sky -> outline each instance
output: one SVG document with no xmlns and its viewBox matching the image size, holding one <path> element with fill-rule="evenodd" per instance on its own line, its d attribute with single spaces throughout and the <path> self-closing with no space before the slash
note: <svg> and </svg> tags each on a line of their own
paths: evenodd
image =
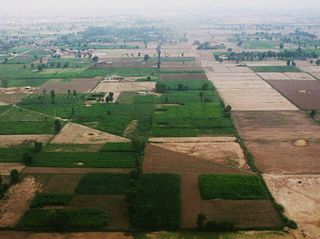
<svg viewBox="0 0 320 239">
<path fill-rule="evenodd" d="M 176 11 L 180 12 L 192 10 L 216 10 L 223 9 L 226 11 L 230 10 L 247 11 L 261 11 L 266 10 L 273 11 L 316 11 L 320 10 L 320 0 L 156 0 L 158 1 L 152 0 L 0 0 L 0 14 L 25 15 L 35 14 L 51 12 L 52 13 L 72 12 L 91 13 L 104 13 L 108 14 L 114 12 L 123 12 L 140 13 L 153 11 L 161 14 L 161 11 L 172 12 Z"/>
</svg>

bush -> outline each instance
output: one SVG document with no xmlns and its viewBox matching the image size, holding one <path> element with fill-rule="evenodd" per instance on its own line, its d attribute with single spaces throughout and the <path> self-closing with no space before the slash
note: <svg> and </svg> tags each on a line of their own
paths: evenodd
<svg viewBox="0 0 320 239">
<path fill-rule="evenodd" d="M 37 208 L 45 206 L 61 206 L 66 204 L 70 201 L 71 197 L 71 195 L 69 194 L 56 194 L 42 193 L 38 193 L 33 199 L 30 205 L 30 208 Z"/>
<path fill-rule="evenodd" d="M 22 229 L 43 230 L 53 230 L 57 231 L 76 230 L 94 230 L 101 229 L 107 225 L 107 217 L 106 212 L 100 209 L 90 208 L 84 208 L 80 209 L 31 209 L 27 211 L 21 219 L 17 226 L 17 227 Z"/>
<path fill-rule="evenodd" d="M 19 172 L 15 169 L 10 172 L 11 183 L 17 183 L 19 181 L 20 175 L 19 177 Z"/>
<path fill-rule="evenodd" d="M 33 157 L 28 153 L 24 153 L 22 158 L 22 162 L 27 166 L 31 165 L 33 162 Z"/>
<path fill-rule="evenodd" d="M 169 229 L 171 230 L 179 228 L 180 224 L 181 201 L 180 200 L 180 178 L 178 175 L 170 174 L 143 174 L 138 183 L 132 190 L 134 201 L 132 207 L 133 214 L 132 215 L 132 223 L 134 227 L 149 230 Z"/>
<path fill-rule="evenodd" d="M 54 130 L 55 134 L 59 133 L 62 127 L 61 121 L 58 119 L 57 118 L 54 122 Z"/>
<path fill-rule="evenodd" d="M 206 219 L 206 215 L 202 213 L 200 213 L 199 215 L 198 213 L 197 222 L 198 229 L 202 230 L 204 227 Z"/>
<path fill-rule="evenodd" d="M 39 142 L 35 141 L 34 144 L 34 152 L 37 153 L 41 152 L 43 147 L 43 143 L 41 142 Z"/>
<path fill-rule="evenodd" d="M 237 200 L 246 199 L 267 199 L 268 197 L 265 189 L 262 183 L 260 178 L 256 176 L 246 175 L 209 174 L 208 174 L 198 176 L 199 180 L 201 197 L 206 200 L 213 199 L 233 199 Z"/>
<path fill-rule="evenodd" d="M 235 224 L 235 223 L 227 221 L 221 221 L 219 222 L 211 221 L 206 224 L 206 229 L 210 231 L 230 231 L 234 230 Z"/>
</svg>

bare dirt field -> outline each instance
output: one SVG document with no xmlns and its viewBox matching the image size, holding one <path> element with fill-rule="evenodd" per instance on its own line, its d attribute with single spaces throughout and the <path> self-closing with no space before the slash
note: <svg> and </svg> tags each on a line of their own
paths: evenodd
<svg viewBox="0 0 320 239">
<path fill-rule="evenodd" d="M 4 231 L 0 232 L 0 239 L 134 239 L 134 237 L 125 233 L 117 232 L 91 232 L 69 233 L 45 233 L 23 232 L 7 232 Z M 281 239 L 283 238 L 278 238 Z"/>
<path fill-rule="evenodd" d="M 161 143 L 156 145 L 162 148 L 167 149 L 172 151 L 186 154 L 200 159 L 205 160 L 211 161 L 223 165 L 227 165 L 232 167 L 239 168 L 246 170 L 249 170 L 249 166 L 247 165 L 245 157 L 241 147 L 238 143 L 234 142 L 191 142 L 187 143 Z"/>
<path fill-rule="evenodd" d="M 9 176 L 11 172 L 11 171 L 15 169 L 16 170 L 20 173 L 25 167 L 25 165 L 21 163 L 0 163 L 0 175 L 5 176 Z"/>
<path fill-rule="evenodd" d="M 129 226 L 129 217 L 127 208 L 126 197 L 122 195 L 74 195 L 71 200 L 65 207 L 78 208 L 97 208 L 102 209 L 106 211 L 108 216 L 108 229 L 115 230 L 127 230 Z"/>
<path fill-rule="evenodd" d="M 222 165 L 210 160 L 199 158 L 183 153 L 177 152 L 160 147 L 158 144 L 147 144 L 145 150 L 145 154 L 143 168 L 145 172 L 152 172 L 159 173 L 157 172 L 176 173 L 189 173 L 193 174 L 206 173 L 236 173 L 234 174 L 245 173 L 243 174 L 250 173 L 246 170 L 242 170 L 226 165 Z"/>
<path fill-rule="evenodd" d="M 266 72 L 262 73 L 256 73 L 265 80 L 291 80 L 288 76 L 283 73 L 269 72 Z"/>
<path fill-rule="evenodd" d="M 160 74 L 160 80 L 196 80 L 207 79 L 207 77 L 205 73 L 191 73 L 175 74 L 171 74 L 165 73 L 167 74 Z"/>
<path fill-rule="evenodd" d="M 287 76 L 292 80 L 304 81 L 308 81 L 310 80 L 312 81 L 317 80 L 310 75 L 310 74 L 303 72 L 286 72 L 288 73 L 283 73 Z"/>
<path fill-rule="evenodd" d="M 94 92 L 117 92 L 119 93 L 127 91 L 153 91 L 151 90 L 155 89 L 155 82 L 114 82 L 102 81 L 94 90 Z"/>
<path fill-rule="evenodd" d="M 51 143 L 60 144 L 103 144 L 109 142 L 129 142 L 129 140 L 125 138 L 114 135 L 102 131 L 96 130 L 79 124 L 71 123 L 66 124 L 60 132 L 60 133 L 55 136 L 51 142 Z"/>
<path fill-rule="evenodd" d="M 282 174 L 320 173 L 320 162 L 317 155 L 320 153 L 320 127 L 303 112 L 269 112 L 265 111 L 263 112 L 234 112 L 236 127 L 240 135 L 245 142 L 249 150 L 254 155 L 255 164 L 260 171 L 267 173 L 272 173 L 276 172 Z"/>
<path fill-rule="evenodd" d="M 0 93 L 0 102 L 7 104 L 14 104 L 18 103 L 21 99 L 27 95 L 29 94 L 19 93 Z"/>
<path fill-rule="evenodd" d="M 272 175 L 266 174 L 268 175 L 263 175 L 269 189 L 277 201 L 279 203 L 283 205 L 286 209 L 285 214 L 297 222 L 301 231 L 309 237 L 314 239 L 319 238 L 320 232 L 320 217 L 319 219 L 320 211 L 320 196 L 319 192 L 320 188 L 320 178 L 316 175 L 290 175 L 286 176 Z"/>
<path fill-rule="evenodd" d="M 26 174 L 24 173 L 25 178 L 33 177 L 36 183 L 40 185 L 41 185 L 41 190 L 42 192 L 53 193 L 68 193 L 73 194 L 75 189 L 77 186 L 80 180 L 83 175 L 77 174 L 72 175 L 62 174 Z"/>
<path fill-rule="evenodd" d="M 206 72 L 209 80 L 211 80 L 217 89 L 219 93 L 226 105 L 231 105 L 233 110 L 244 111 L 257 110 L 255 111 L 266 110 L 297 110 L 296 106 L 295 106 L 263 80 L 260 77 L 253 73 L 222 73 Z"/>
<path fill-rule="evenodd" d="M 300 108 L 305 110 L 320 109 L 320 81 L 312 80 L 305 81 L 305 80 L 284 81 L 280 80 L 269 80 L 268 82 L 275 88 L 279 91 L 292 102 Z"/>
<path fill-rule="evenodd" d="M 182 176 L 182 228 L 195 228 L 196 226 L 197 215 L 200 213 L 204 213 L 207 217 L 208 220 L 219 221 L 223 220 L 236 222 L 236 228 L 261 227 L 272 227 L 281 225 L 281 220 L 272 205 L 270 201 L 266 200 L 202 200 L 200 196 L 200 192 L 198 180 L 198 175 L 193 175 L 187 174 Z"/>
<path fill-rule="evenodd" d="M 6 194 L 4 199 L 0 201 L 0 227 L 12 227 L 16 225 L 27 209 L 30 202 L 36 193 L 40 188 L 40 184 L 36 182 L 36 180 L 32 177 L 25 177 L 21 182 L 9 188 L 8 192 Z"/>
<path fill-rule="evenodd" d="M 76 79 L 68 81 L 65 81 L 61 79 L 52 79 L 46 82 L 39 90 L 40 94 L 41 93 L 45 90 L 49 93 L 52 89 L 53 90 L 57 93 L 67 93 L 68 90 L 75 90 L 82 93 L 87 92 L 96 87 L 100 80 L 97 78 L 88 78 L 84 79 Z"/>
<path fill-rule="evenodd" d="M 39 142 L 46 143 L 54 136 L 52 135 L 0 135 L 0 147 L 19 146 L 30 146 L 35 141 Z"/>
</svg>

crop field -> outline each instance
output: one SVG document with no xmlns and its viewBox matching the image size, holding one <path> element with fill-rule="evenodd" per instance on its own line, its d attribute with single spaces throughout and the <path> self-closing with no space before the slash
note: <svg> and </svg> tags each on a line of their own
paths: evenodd
<svg viewBox="0 0 320 239">
<path fill-rule="evenodd" d="M 203 199 L 234 199 L 266 199 L 267 195 L 265 190 L 262 184 L 261 179 L 255 176 L 237 175 L 221 175 L 208 174 L 204 175 L 200 175 L 199 180 L 201 195 Z"/>
<path fill-rule="evenodd" d="M 291 66 L 255 66 L 251 66 L 250 69 L 251 69 L 255 72 L 276 72 L 280 73 L 289 72 L 300 72 L 299 68 Z"/>
<path fill-rule="evenodd" d="M 241 47 L 245 49 L 271 49 L 275 48 L 275 46 L 274 42 L 252 40 L 245 42 L 244 43 Z"/>
<path fill-rule="evenodd" d="M 48 92 L 52 91 L 53 90 L 57 93 L 67 93 L 68 90 L 72 90 L 72 91 L 76 90 L 76 92 L 83 93 L 87 92 L 91 90 L 96 87 L 99 81 L 99 80 L 94 78 L 90 78 L 88 79 L 67 79 L 69 80 L 63 79 L 65 80 L 57 79 L 51 79 L 44 84 L 40 87 L 39 92 L 43 92 L 44 90 Z"/>
</svg>

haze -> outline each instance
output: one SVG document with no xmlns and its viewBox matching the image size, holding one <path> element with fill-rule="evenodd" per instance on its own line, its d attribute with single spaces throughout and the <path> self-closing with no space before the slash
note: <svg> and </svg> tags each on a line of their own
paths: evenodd
<svg viewBox="0 0 320 239">
<path fill-rule="evenodd" d="M 212 11 L 217 10 L 245 12 L 255 13 L 257 12 L 274 11 L 287 13 L 292 12 L 316 12 L 320 8 L 317 0 L 310 0 L 306 1 L 300 0 L 286 0 L 282 1 L 274 0 L 265 1 L 261 0 L 246 0 L 242 1 L 232 0 L 174 0 L 176 1 L 168 0 L 157 1 L 145 0 L 119 0 L 115 1 L 93 0 L 48 0 L 44 1 L 40 0 L 13 0 L 9 1 L 5 0 L 0 0 L 1 6 L 0 12 L 2 16 L 7 15 L 15 16 L 28 15 L 35 15 L 43 13 L 55 15 L 64 13 L 83 14 L 91 15 L 92 14 L 103 14 L 108 15 L 116 13 L 153 13 L 162 14 L 170 12 L 184 12 L 192 10 L 202 11 L 203 10 Z"/>
</svg>

